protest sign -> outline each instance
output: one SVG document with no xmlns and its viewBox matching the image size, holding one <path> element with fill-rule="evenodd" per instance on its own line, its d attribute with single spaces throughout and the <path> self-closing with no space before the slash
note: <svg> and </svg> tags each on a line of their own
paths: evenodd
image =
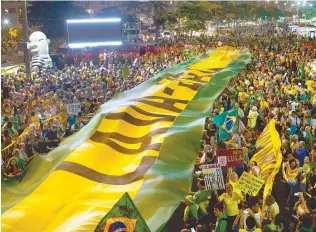
<svg viewBox="0 0 316 232">
<path fill-rule="evenodd" d="M 79 103 L 74 103 L 72 104 L 67 104 L 67 114 L 72 115 L 77 115 L 80 111 L 81 113 L 81 104 Z"/>
<path fill-rule="evenodd" d="M 221 168 L 219 164 L 211 164 L 207 165 L 202 165 L 202 171 L 205 183 L 205 186 L 207 190 L 217 190 L 224 189 L 225 187 L 223 176 Z"/>
<path fill-rule="evenodd" d="M 243 150 L 241 149 L 226 149 L 222 150 L 218 150 L 216 151 L 217 163 L 220 164 L 221 167 L 239 167 L 243 165 Z"/>
<path fill-rule="evenodd" d="M 261 179 L 246 172 L 243 172 L 236 185 L 236 188 L 240 189 L 243 192 L 252 196 L 257 196 L 258 193 L 262 186 L 264 182 L 265 181 Z"/>
</svg>

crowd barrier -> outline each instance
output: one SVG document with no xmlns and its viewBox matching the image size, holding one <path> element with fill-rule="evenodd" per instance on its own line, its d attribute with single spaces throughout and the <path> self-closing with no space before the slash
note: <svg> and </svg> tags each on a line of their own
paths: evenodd
<svg viewBox="0 0 316 232">
<path fill-rule="evenodd" d="M 17 141 L 14 141 L 9 145 L 3 149 L 1 150 L 1 154 L 2 160 L 6 162 L 8 161 L 7 159 L 9 155 L 13 153 L 13 151 L 16 147 L 18 141 L 21 141 L 26 133 L 29 133 L 31 129 L 31 127 L 35 126 L 38 129 L 40 129 L 40 122 L 36 122 L 38 123 L 33 123 L 28 126 L 18 138 Z M 67 121 L 67 114 L 66 112 L 62 112 L 48 119 L 43 121 L 42 124 L 48 123 L 50 127 L 52 126 L 53 122 L 54 119 L 58 119 L 58 120 L 61 124 L 62 129 L 64 129 L 66 127 Z"/>
</svg>

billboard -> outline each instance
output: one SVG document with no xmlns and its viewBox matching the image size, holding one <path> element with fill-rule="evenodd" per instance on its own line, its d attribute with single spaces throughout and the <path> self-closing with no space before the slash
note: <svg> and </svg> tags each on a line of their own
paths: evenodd
<svg viewBox="0 0 316 232">
<path fill-rule="evenodd" d="M 122 44 L 122 33 L 121 18 L 117 17 L 111 18 L 86 19 L 72 19 L 66 21 L 67 25 L 68 42 L 68 46 L 71 48 L 96 47 L 97 46 L 117 46 Z"/>
</svg>

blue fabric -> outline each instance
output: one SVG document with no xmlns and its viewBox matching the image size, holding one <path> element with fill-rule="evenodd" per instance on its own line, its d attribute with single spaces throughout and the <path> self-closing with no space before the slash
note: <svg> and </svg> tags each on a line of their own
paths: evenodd
<svg viewBox="0 0 316 232">
<path fill-rule="evenodd" d="M 297 129 L 295 125 L 291 125 L 290 127 L 291 133 L 292 135 L 296 133 Z"/>
<path fill-rule="evenodd" d="M 74 123 L 75 125 L 76 117 L 75 115 L 74 115 L 72 116 L 68 116 L 67 121 L 70 125 L 71 127 Z"/>
<path fill-rule="evenodd" d="M 301 167 L 303 167 L 305 156 L 306 158 L 307 153 L 306 149 L 298 149 L 297 151 L 298 159 L 300 164 L 298 165 Z"/>
</svg>

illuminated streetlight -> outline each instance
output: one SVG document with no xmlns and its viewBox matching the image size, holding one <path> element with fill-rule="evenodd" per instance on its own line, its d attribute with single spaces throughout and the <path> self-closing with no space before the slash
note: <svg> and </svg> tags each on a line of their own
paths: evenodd
<svg viewBox="0 0 316 232">
<path fill-rule="evenodd" d="M 314 5 L 311 3 L 308 5 L 311 7 Z"/>
<path fill-rule="evenodd" d="M 7 25 L 9 24 L 9 20 L 8 19 L 4 19 L 4 24 Z"/>
<path fill-rule="evenodd" d="M 275 4 L 278 4 L 278 1 L 275 1 Z"/>
<path fill-rule="evenodd" d="M 286 1 L 284 4 L 285 5 L 287 5 Z"/>
<path fill-rule="evenodd" d="M 293 3 L 290 5 L 293 7 L 296 5 Z"/>
</svg>

